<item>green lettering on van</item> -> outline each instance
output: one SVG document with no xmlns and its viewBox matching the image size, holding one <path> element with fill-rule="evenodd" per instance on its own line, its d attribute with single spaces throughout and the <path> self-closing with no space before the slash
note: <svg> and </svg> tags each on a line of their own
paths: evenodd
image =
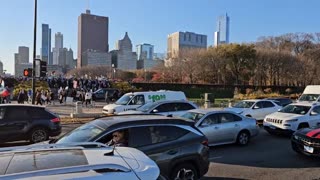
<svg viewBox="0 0 320 180">
<path fill-rule="evenodd" d="M 166 95 L 150 95 L 149 94 L 148 99 L 153 101 L 153 102 L 161 100 L 165 100 L 166 99 Z"/>
</svg>

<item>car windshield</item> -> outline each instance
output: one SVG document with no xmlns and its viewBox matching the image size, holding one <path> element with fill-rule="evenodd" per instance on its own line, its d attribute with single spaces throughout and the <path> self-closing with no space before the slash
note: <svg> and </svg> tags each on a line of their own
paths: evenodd
<svg viewBox="0 0 320 180">
<path fill-rule="evenodd" d="M 206 114 L 194 112 L 188 112 L 182 115 L 181 116 L 181 117 L 192 120 L 195 122 L 197 122 Z"/>
<path fill-rule="evenodd" d="M 233 106 L 231 107 L 238 108 L 251 108 L 255 102 L 249 101 L 242 101 L 238 103 L 237 103 Z"/>
<path fill-rule="evenodd" d="M 137 111 L 147 112 L 152 109 L 158 104 L 155 103 L 149 103 L 145 104 L 141 106 L 138 108 L 137 107 Z"/>
<path fill-rule="evenodd" d="M 90 140 L 95 137 L 101 133 L 106 129 L 102 127 L 101 127 L 96 124 L 92 123 L 88 123 L 79 127 L 63 136 L 55 142 L 55 143 L 59 144 L 75 142 L 86 142 Z"/>
<path fill-rule="evenodd" d="M 117 105 L 125 105 L 132 99 L 133 95 L 124 95 L 114 103 Z"/>
<path fill-rule="evenodd" d="M 278 112 L 287 113 L 294 114 L 305 115 L 309 111 L 311 107 L 309 106 L 293 105 L 287 105 L 287 106 L 283 108 Z"/>
<path fill-rule="evenodd" d="M 319 96 L 318 94 L 302 94 L 300 98 L 299 97 L 299 101 L 316 101 Z"/>
</svg>

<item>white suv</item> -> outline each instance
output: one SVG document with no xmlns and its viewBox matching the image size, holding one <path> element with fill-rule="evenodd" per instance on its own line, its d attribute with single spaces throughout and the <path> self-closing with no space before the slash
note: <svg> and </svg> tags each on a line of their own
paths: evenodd
<svg viewBox="0 0 320 180">
<path fill-rule="evenodd" d="M 264 100 L 255 99 L 257 100 L 244 100 L 239 102 L 233 106 L 229 108 L 226 108 L 226 110 L 232 111 L 242 115 L 244 116 L 251 117 L 257 120 L 257 122 L 262 123 L 262 122 L 266 115 L 268 115 L 277 111 L 281 109 L 282 107 L 278 105 L 273 101 L 272 100 L 268 100 L 262 99 Z"/>
<path fill-rule="evenodd" d="M 303 128 L 309 127 L 318 126 L 320 122 L 320 103 L 300 102 L 297 103 L 289 104 L 278 112 L 276 112 L 267 116 L 264 120 L 263 125 L 265 130 L 269 132 L 271 134 L 291 134 L 297 130 Z"/>
<path fill-rule="evenodd" d="M 62 144 L 36 145 L 8 148 L 0 148 L 0 179 L 88 179 L 92 180 L 97 179 L 157 179 L 160 173 L 159 169 L 155 162 L 153 161 L 140 151 L 134 148 L 120 147 L 113 148 L 100 143 L 79 143 L 77 144 Z"/>
</svg>

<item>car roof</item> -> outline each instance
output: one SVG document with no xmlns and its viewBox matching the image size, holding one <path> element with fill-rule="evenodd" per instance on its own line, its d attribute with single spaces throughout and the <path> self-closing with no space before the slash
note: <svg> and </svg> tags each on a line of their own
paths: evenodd
<svg viewBox="0 0 320 180">
<path fill-rule="evenodd" d="M 186 103 L 192 103 L 192 102 L 185 100 L 159 100 L 161 101 L 150 102 L 153 104 L 157 104 L 172 103 L 181 103 L 179 102 Z"/>
<path fill-rule="evenodd" d="M 94 123 L 98 123 L 105 126 L 108 128 L 119 126 L 136 125 L 160 124 L 173 124 L 184 125 L 193 126 L 195 122 L 176 117 L 169 117 L 158 115 L 145 115 L 139 114 L 141 115 L 118 115 L 106 117 L 99 118 L 91 122 Z"/>
<path fill-rule="evenodd" d="M 320 105 L 320 103 L 305 101 L 301 101 L 299 102 L 292 103 L 289 105 L 294 105 L 309 106 L 313 106 Z"/>
<path fill-rule="evenodd" d="M 25 107 L 40 108 L 44 108 L 46 107 L 36 105 L 22 104 L 0 104 L 0 107 Z"/>
<path fill-rule="evenodd" d="M 270 102 L 274 100 L 262 99 L 247 99 L 249 100 L 244 100 L 242 101 L 253 102 L 265 101 L 269 101 Z"/>
<path fill-rule="evenodd" d="M 210 113 L 230 113 L 235 114 L 234 112 L 229 110 L 225 110 L 221 108 L 217 109 L 219 108 L 210 108 L 208 109 L 193 109 L 188 111 L 188 112 L 192 112 L 205 114 Z"/>
</svg>

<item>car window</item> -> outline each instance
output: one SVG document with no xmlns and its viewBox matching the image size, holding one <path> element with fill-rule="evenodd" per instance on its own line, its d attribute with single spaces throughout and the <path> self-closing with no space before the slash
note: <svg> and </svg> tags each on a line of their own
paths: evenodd
<svg viewBox="0 0 320 180">
<path fill-rule="evenodd" d="M 175 140 L 179 138 L 188 133 L 188 131 L 184 129 L 178 127 L 172 126 L 152 126 L 154 127 L 149 127 L 151 135 L 152 144 L 167 142 Z"/>
<path fill-rule="evenodd" d="M 29 108 L 28 110 L 28 114 L 30 115 L 33 120 L 36 119 L 42 119 L 42 120 L 54 118 L 55 117 L 44 109 L 42 108 Z"/>
<path fill-rule="evenodd" d="M 135 148 L 144 146 L 152 144 L 152 140 L 150 132 L 150 129 L 146 127 L 132 127 L 134 128 L 129 128 L 129 147 L 135 147 Z"/>
<path fill-rule="evenodd" d="M 263 108 L 263 102 L 259 101 L 261 102 L 257 102 L 254 106 L 254 109 L 259 109 Z"/>
<path fill-rule="evenodd" d="M 5 113 L 5 118 L 11 120 L 20 120 L 28 118 L 29 116 L 27 112 L 27 108 L 21 107 L 17 107 L 9 106 L 11 107 L 7 107 L 6 114 Z"/>
<path fill-rule="evenodd" d="M 4 119 L 5 111 L 6 109 L 3 107 L 1 107 L 0 110 L 0 120 Z"/>
<path fill-rule="evenodd" d="M 209 125 L 218 124 L 220 123 L 219 120 L 218 114 L 213 114 L 211 115 L 210 115 L 206 117 L 205 118 L 202 122 L 201 125 Z"/>
<path fill-rule="evenodd" d="M 13 157 L 7 170 L 6 174 L 9 174 L 25 172 L 55 168 L 85 165 L 89 164 L 86 157 L 82 150 L 53 150 L 51 151 L 45 151 L 25 152 L 15 153 Z"/>
<path fill-rule="evenodd" d="M 317 107 L 314 107 L 312 111 L 314 114 L 314 115 L 319 114 L 320 114 L 320 106 L 315 106 Z"/>
<path fill-rule="evenodd" d="M 145 104 L 145 102 L 144 95 L 139 95 L 135 96 L 130 102 L 129 105 L 141 105 Z"/>
<path fill-rule="evenodd" d="M 0 175 L 4 175 L 11 159 L 13 155 L 12 153 L 7 153 L 5 154 L 0 154 Z"/>
<path fill-rule="evenodd" d="M 154 108 L 158 110 L 158 112 L 167 112 L 176 111 L 176 107 L 174 103 L 166 103 L 161 105 L 160 105 L 156 108 Z"/>
<path fill-rule="evenodd" d="M 194 109 L 196 108 L 191 105 L 192 104 L 182 102 L 180 103 L 176 103 L 177 111 L 184 111 Z"/>
<path fill-rule="evenodd" d="M 219 113 L 219 121 L 222 123 L 227 123 L 236 121 L 235 117 L 236 116 L 230 113 Z"/>
<path fill-rule="evenodd" d="M 276 106 L 271 102 L 267 101 L 263 101 L 263 108 L 268 108 Z"/>
</svg>

